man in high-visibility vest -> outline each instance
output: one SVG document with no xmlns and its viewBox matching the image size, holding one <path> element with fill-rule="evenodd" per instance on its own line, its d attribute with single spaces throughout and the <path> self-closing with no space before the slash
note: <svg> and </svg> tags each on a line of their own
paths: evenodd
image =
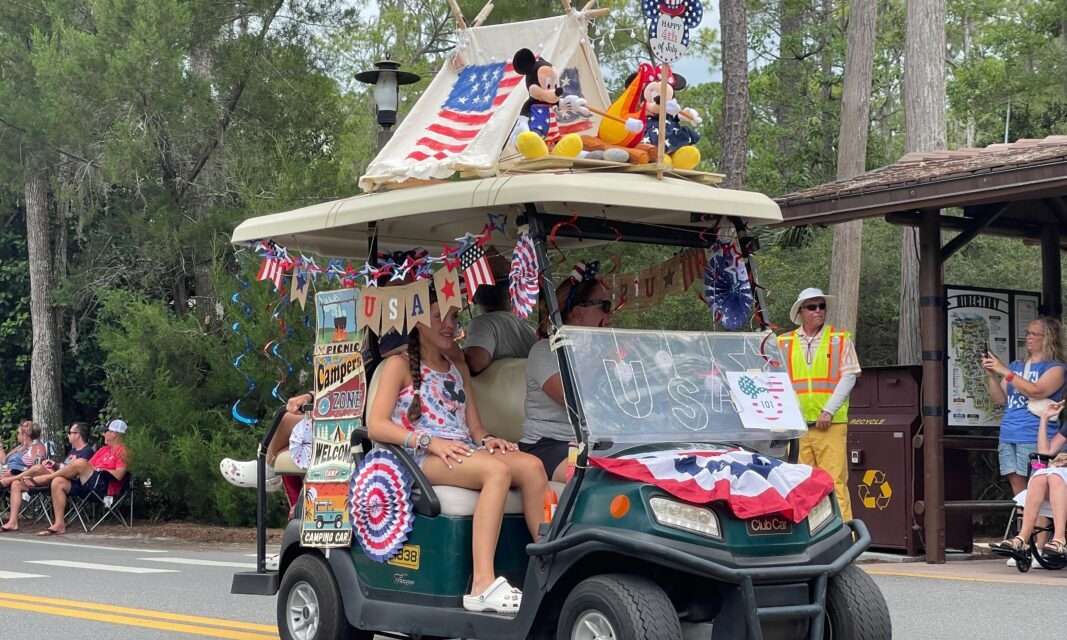
<svg viewBox="0 0 1067 640">
<path fill-rule="evenodd" d="M 846 448 L 849 397 L 861 369 L 850 333 L 825 325 L 827 303 L 834 299 L 817 288 L 807 288 L 800 292 L 790 311 L 790 318 L 799 328 L 778 337 L 778 344 L 809 430 L 800 440 L 799 462 L 824 469 L 832 476 L 842 517 L 846 521 L 853 519 L 848 488 L 848 472 Z"/>
</svg>

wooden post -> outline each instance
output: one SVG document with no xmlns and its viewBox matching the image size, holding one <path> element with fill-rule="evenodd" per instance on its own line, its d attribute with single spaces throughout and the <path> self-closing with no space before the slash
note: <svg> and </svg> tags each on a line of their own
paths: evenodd
<svg viewBox="0 0 1067 640">
<path fill-rule="evenodd" d="M 472 27 L 478 27 L 485 21 L 494 9 L 494 5 L 491 0 L 486 3 L 476 16 L 472 23 Z"/>
<path fill-rule="evenodd" d="M 923 430 L 924 514 L 926 563 L 941 564 L 945 562 L 945 516 L 944 505 L 943 432 L 945 417 L 945 396 L 944 371 L 947 342 L 944 297 L 943 263 L 941 259 L 941 242 L 940 211 L 936 209 L 922 210 L 919 231 L 920 253 L 919 288 L 921 348 L 922 352 L 922 387 L 921 410 Z"/>
<path fill-rule="evenodd" d="M 1042 226 L 1041 239 L 1042 281 L 1042 301 L 1045 314 L 1057 318 L 1063 317 L 1061 274 L 1060 237 L 1058 225 L 1054 224 L 1047 224 Z"/>
<path fill-rule="evenodd" d="M 664 157 L 665 155 L 665 137 L 666 115 L 667 104 L 666 95 L 668 82 L 669 66 L 663 62 L 660 67 L 660 72 L 661 76 L 660 85 L 658 123 L 657 164 L 657 179 L 662 181 L 665 165 Z"/>
<path fill-rule="evenodd" d="M 448 0 L 454 20 L 455 20 L 459 29 L 464 30 L 468 27 L 467 26 L 462 14 L 462 12 L 456 0 Z"/>
</svg>

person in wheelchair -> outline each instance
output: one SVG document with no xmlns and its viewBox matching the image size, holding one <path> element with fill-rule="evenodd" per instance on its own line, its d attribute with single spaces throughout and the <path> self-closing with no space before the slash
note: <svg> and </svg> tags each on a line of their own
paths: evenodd
<svg viewBox="0 0 1067 640">
<path fill-rule="evenodd" d="M 451 309 L 442 320 L 434 294 L 431 289 L 430 327 L 419 325 L 410 333 L 407 352 L 392 355 L 381 364 L 377 393 L 368 411 L 368 431 L 372 441 L 400 445 L 408 451 L 432 484 L 456 486 L 480 492 L 474 512 L 472 541 L 473 575 L 471 592 L 462 599 L 466 610 L 516 614 L 521 602 L 521 592 L 495 573 L 494 558 L 508 492 L 513 486 L 521 490 L 525 520 L 531 536 L 536 540 L 543 513 L 543 499 L 548 485 L 543 466 L 537 458 L 519 451 L 516 444 L 491 435 L 482 423 L 471 394 L 470 375 L 461 357 L 453 359 L 445 355 L 454 351 L 454 336 L 457 326 L 455 309 Z"/>
<path fill-rule="evenodd" d="M 1067 528 L 1067 454 L 1061 453 L 1067 443 L 1067 424 L 1062 424 L 1050 443 L 1046 432 L 1048 423 L 1058 417 L 1064 407 L 1064 401 L 1048 403 L 1040 418 L 1040 426 L 1038 433 L 1037 453 L 1053 458 L 1048 465 L 1033 471 L 1029 479 L 1021 527 L 1018 535 L 993 545 L 994 549 L 1014 553 L 1021 553 L 1027 549 L 1043 504 L 1047 500 L 1051 503 L 1053 514 L 1053 536 L 1042 548 L 1042 553 L 1047 557 L 1060 560 L 1067 559 L 1067 540 L 1065 536 Z"/>
</svg>

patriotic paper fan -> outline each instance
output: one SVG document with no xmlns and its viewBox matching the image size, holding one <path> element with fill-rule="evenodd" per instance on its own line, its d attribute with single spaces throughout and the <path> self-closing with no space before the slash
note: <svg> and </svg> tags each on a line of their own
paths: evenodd
<svg viewBox="0 0 1067 640">
<path fill-rule="evenodd" d="M 384 562 L 394 556 L 406 540 L 413 525 L 413 504 L 410 496 L 412 480 L 397 457 L 385 450 L 375 449 L 366 455 L 359 469 L 350 482 L 350 508 L 352 524 L 356 538 L 369 558 L 378 562 Z"/>
<path fill-rule="evenodd" d="M 754 305 L 754 296 L 748 272 L 737 245 L 731 242 L 717 242 L 712 248 L 704 274 L 705 297 L 713 315 L 726 329 L 731 331 L 741 329 L 748 321 Z"/>
<path fill-rule="evenodd" d="M 533 310 L 536 304 L 539 291 L 539 281 L 537 264 L 537 258 L 532 240 L 528 233 L 522 233 L 519 237 L 514 250 L 509 278 L 509 293 L 513 313 L 520 318 L 526 319 Z"/>
</svg>

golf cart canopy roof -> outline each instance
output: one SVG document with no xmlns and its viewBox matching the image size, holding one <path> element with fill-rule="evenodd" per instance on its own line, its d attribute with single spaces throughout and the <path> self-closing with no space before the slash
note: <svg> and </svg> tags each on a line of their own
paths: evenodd
<svg viewBox="0 0 1067 640">
<path fill-rule="evenodd" d="M 231 241 L 235 243 L 272 239 L 288 249 L 340 257 L 365 257 L 374 222 L 381 250 L 404 249 L 420 246 L 432 251 L 469 232 L 478 232 L 486 222 L 488 213 L 508 215 L 507 237 L 515 236 L 515 221 L 531 204 L 544 213 L 667 227 L 712 227 L 718 222 L 714 216 L 738 217 L 751 225 L 782 222 L 780 210 L 774 201 L 760 193 L 718 188 L 683 179 L 666 177 L 660 181 L 649 175 L 620 173 L 537 173 L 458 181 L 360 195 L 285 212 L 245 219 L 235 230 Z"/>
</svg>

